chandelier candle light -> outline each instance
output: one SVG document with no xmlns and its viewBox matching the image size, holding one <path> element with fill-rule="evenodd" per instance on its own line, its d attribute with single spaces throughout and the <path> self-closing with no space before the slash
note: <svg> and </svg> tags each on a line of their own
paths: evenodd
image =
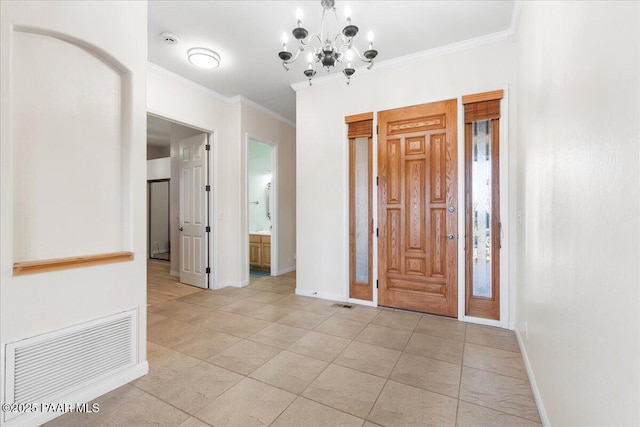
<svg viewBox="0 0 640 427">
<path fill-rule="evenodd" d="M 302 11 L 298 8 L 297 15 L 297 25 L 291 33 L 298 42 L 298 51 L 293 55 L 287 48 L 288 35 L 283 32 L 282 39 L 283 49 L 278 55 L 284 67 L 288 72 L 290 63 L 294 63 L 303 51 L 309 50 L 307 55 L 308 67 L 303 72 L 308 79 L 311 86 L 312 79 L 316 74 L 315 65 L 319 63 L 329 72 L 337 63 L 342 64 L 342 72 L 347 79 L 349 85 L 351 76 L 356 72 L 352 65 L 352 61 L 355 53 L 360 60 L 369 64 L 367 68 L 372 69 L 373 61 L 379 53 L 373 47 L 373 33 L 369 32 L 368 36 L 369 46 L 362 56 L 358 50 L 353 44 L 353 40 L 359 31 L 358 27 L 352 24 L 349 10 L 345 9 L 347 24 L 333 39 L 328 31 L 324 33 L 324 22 L 327 12 L 333 12 L 340 27 L 335 7 L 335 0 L 320 0 L 323 8 L 320 33 L 309 33 L 302 25 Z"/>
</svg>

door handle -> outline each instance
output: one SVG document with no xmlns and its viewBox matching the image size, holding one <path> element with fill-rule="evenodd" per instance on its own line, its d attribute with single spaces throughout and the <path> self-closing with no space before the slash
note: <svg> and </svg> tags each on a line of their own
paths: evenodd
<svg viewBox="0 0 640 427">
<path fill-rule="evenodd" d="M 180 227 L 179 230 L 180 231 L 182 232 L 183 231 L 183 227 Z"/>
<path fill-rule="evenodd" d="M 453 240 L 455 239 L 455 235 L 453 234 L 449 234 L 445 237 L 449 240 Z"/>
</svg>

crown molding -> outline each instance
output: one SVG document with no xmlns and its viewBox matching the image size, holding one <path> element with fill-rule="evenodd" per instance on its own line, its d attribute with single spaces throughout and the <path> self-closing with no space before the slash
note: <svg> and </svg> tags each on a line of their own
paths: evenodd
<svg viewBox="0 0 640 427">
<path fill-rule="evenodd" d="M 512 40 L 516 38 L 518 30 L 521 13 L 523 4 L 523 0 L 515 0 L 511 20 L 510 26 L 508 30 L 510 34 L 510 39 Z"/>
<path fill-rule="evenodd" d="M 223 103 L 230 104 L 240 103 L 251 107 L 269 116 L 285 123 L 295 128 L 295 122 L 294 122 L 255 102 L 241 95 L 237 95 L 232 97 L 227 97 L 221 94 L 192 81 L 184 77 L 166 69 L 152 62 L 148 62 L 148 67 L 160 73 L 179 81 L 184 84 L 206 95 L 210 96 Z"/>
<path fill-rule="evenodd" d="M 375 64 L 373 68 L 367 71 L 369 73 L 374 73 L 385 69 L 436 57 L 493 43 L 510 40 L 512 37 L 511 27 L 509 29 L 471 39 L 469 39 L 443 46 L 394 58 Z M 335 73 L 312 80 L 314 86 L 328 83 L 345 78 L 341 73 Z M 308 81 L 303 81 L 290 85 L 294 91 L 305 89 L 310 87 Z M 356 72 L 366 70 L 366 65 L 356 69 Z"/>
<path fill-rule="evenodd" d="M 285 123 L 295 128 L 296 126 L 295 122 L 292 121 L 253 101 L 241 95 L 236 95 L 236 96 L 228 98 L 228 103 L 239 103 L 250 107 L 269 116 Z"/>
<path fill-rule="evenodd" d="M 228 102 L 228 97 L 227 97 L 190 80 L 180 75 L 166 69 L 152 62 L 148 62 L 148 67 L 179 81 L 190 87 L 210 96 L 211 96 L 220 101 L 224 102 Z"/>
</svg>

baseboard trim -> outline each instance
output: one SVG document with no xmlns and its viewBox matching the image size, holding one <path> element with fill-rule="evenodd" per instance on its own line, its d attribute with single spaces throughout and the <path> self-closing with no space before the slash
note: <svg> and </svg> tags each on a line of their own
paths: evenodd
<svg viewBox="0 0 640 427">
<path fill-rule="evenodd" d="M 247 281 L 245 282 L 228 282 L 218 283 L 218 286 L 214 289 L 218 289 L 226 287 L 235 287 L 239 288 L 244 286 L 250 282 Z M 242 284 L 245 283 L 244 285 Z"/>
<path fill-rule="evenodd" d="M 288 267 L 278 270 L 276 274 L 277 276 L 281 275 L 294 271 L 296 271 L 296 266 L 290 266 L 292 267 Z"/>
<path fill-rule="evenodd" d="M 86 403 L 103 395 L 147 374 L 149 370 L 149 366 L 147 361 L 139 364 L 83 389 L 70 394 L 60 399 L 60 403 L 79 404 Z M 48 413 L 33 413 L 15 418 L 3 424 L 3 426 L 10 427 L 15 427 L 41 425 L 64 414 L 59 412 L 52 412 Z"/>
<path fill-rule="evenodd" d="M 174 271 L 170 271 L 170 276 L 175 277 L 180 277 L 179 272 Z"/>
<path fill-rule="evenodd" d="M 296 288 L 295 293 L 297 295 L 305 296 L 324 299 L 328 300 L 344 302 L 346 300 L 342 296 L 334 294 L 322 292 L 312 291 Z"/>
<path fill-rule="evenodd" d="M 507 325 L 503 324 L 501 321 L 495 320 L 476 317 L 470 316 L 464 316 L 461 320 L 468 323 L 489 326 L 496 327 L 506 329 L 508 329 Z"/>
<path fill-rule="evenodd" d="M 541 421 L 544 427 L 551 427 L 548 416 L 546 412 L 540 391 L 537 385 L 537 382 L 530 363 L 522 337 L 519 331 L 516 328 L 515 333 L 518 342 L 525 366 L 536 404 L 537 405 Z"/>
</svg>

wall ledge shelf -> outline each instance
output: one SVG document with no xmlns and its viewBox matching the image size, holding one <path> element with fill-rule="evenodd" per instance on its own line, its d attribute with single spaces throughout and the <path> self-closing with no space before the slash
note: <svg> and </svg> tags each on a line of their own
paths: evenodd
<svg viewBox="0 0 640 427">
<path fill-rule="evenodd" d="M 19 262 L 13 264 L 13 276 L 39 273 L 51 271 L 105 264 L 128 261 L 132 261 L 134 257 L 132 252 L 120 251 L 122 252 L 116 252 L 100 254 L 61 258 L 42 260 Z"/>
</svg>

